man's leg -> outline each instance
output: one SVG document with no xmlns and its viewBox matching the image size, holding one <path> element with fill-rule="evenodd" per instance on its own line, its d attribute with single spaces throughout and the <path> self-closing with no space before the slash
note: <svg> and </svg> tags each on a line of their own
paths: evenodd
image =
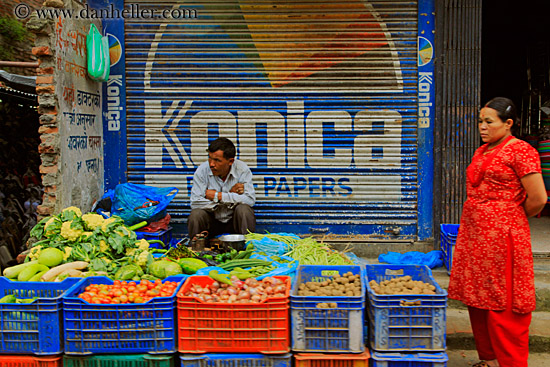
<svg viewBox="0 0 550 367">
<path fill-rule="evenodd" d="M 233 228 L 236 234 L 248 234 L 248 232 L 255 232 L 256 222 L 254 212 L 250 206 L 246 204 L 239 204 L 234 208 L 233 219 Z"/>
<path fill-rule="evenodd" d="M 190 214 L 187 221 L 188 227 L 189 238 L 192 239 L 199 233 L 205 230 L 210 231 L 214 218 L 210 213 L 205 210 L 201 209 L 193 209 Z"/>
</svg>

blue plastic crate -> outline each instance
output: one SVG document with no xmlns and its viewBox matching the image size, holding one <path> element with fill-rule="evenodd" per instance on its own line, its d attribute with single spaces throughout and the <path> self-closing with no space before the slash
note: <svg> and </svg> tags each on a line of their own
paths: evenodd
<svg viewBox="0 0 550 367">
<path fill-rule="evenodd" d="M 158 243 L 154 243 L 150 244 L 150 248 L 167 248 L 171 245 L 172 237 L 172 227 L 166 228 L 168 229 L 155 232 L 146 232 L 136 231 L 137 240 L 138 239 L 155 240 L 159 240 L 163 242 L 164 246 L 162 246 Z"/>
<path fill-rule="evenodd" d="M 13 293 L 17 298 L 28 298 L 39 297 L 30 304 L 0 304 L 0 354 L 25 354 L 48 355 L 63 353 L 62 328 L 62 319 L 61 315 L 62 305 L 62 295 L 72 286 L 83 279 L 79 278 L 68 278 L 60 282 L 16 282 L 0 276 L 0 298 Z"/>
<path fill-rule="evenodd" d="M 279 355 L 247 354 L 217 354 L 212 353 L 208 354 L 197 355 L 191 354 L 180 354 L 181 367 L 264 367 L 291 367 L 291 355 L 290 353 Z"/>
<path fill-rule="evenodd" d="M 364 325 L 365 301 L 365 270 L 364 266 L 351 265 L 347 266 L 301 265 L 297 271 L 296 278 L 293 284 L 290 296 L 290 302 L 292 333 L 292 350 L 302 352 L 329 352 L 340 353 L 347 352 L 360 353 L 364 351 L 364 328 L 357 325 Z M 350 271 L 355 275 L 361 275 L 361 296 L 297 296 L 300 284 L 311 281 L 320 282 L 327 280 L 338 274 L 342 275 Z M 336 303 L 338 308 L 317 308 L 318 303 Z"/>
<path fill-rule="evenodd" d="M 446 367 L 448 359 L 446 352 L 432 353 L 417 353 L 411 354 L 391 353 L 372 352 L 370 362 L 370 367 Z"/>
<path fill-rule="evenodd" d="M 181 275 L 168 277 L 162 281 L 175 281 L 180 283 L 171 297 L 156 297 L 145 303 L 123 304 L 91 304 L 77 297 L 89 284 L 113 284 L 114 281 L 106 277 L 89 277 L 69 289 L 63 299 L 63 309 L 65 348 L 65 354 L 124 353 L 140 353 L 163 354 L 176 352 L 176 295 L 187 276 Z"/>
<path fill-rule="evenodd" d="M 448 270 L 448 274 L 450 275 L 452 264 L 452 260 L 454 252 L 454 248 L 458 234 L 460 224 L 440 224 L 440 247 L 443 252 L 443 257 L 444 263 Z"/>
<path fill-rule="evenodd" d="M 369 337 L 371 348 L 377 351 L 386 351 L 435 352 L 444 351 L 446 346 L 446 318 L 447 292 L 436 283 L 429 268 L 424 265 L 366 265 L 367 283 L 367 311 L 369 322 Z M 411 276 L 412 280 L 421 281 L 434 285 L 436 289 L 436 295 L 420 294 L 411 294 L 381 295 L 374 292 L 368 283 L 373 279 L 377 282 L 407 275 Z"/>
</svg>

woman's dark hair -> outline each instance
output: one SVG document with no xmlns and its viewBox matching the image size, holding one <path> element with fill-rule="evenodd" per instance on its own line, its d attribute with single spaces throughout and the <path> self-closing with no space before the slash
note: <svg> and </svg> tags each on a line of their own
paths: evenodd
<svg viewBox="0 0 550 367">
<path fill-rule="evenodd" d="M 495 97 L 485 104 L 485 106 L 494 109 L 497 113 L 498 117 L 504 122 L 509 119 L 513 120 L 512 131 L 514 132 L 518 131 L 520 123 L 518 116 L 516 107 L 512 100 L 504 97 Z"/>
<path fill-rule="evenodd" d="M 236 149 L 232 141 L 224 137 L 220 137 L 215 140 L 210 144 L 208 148 L 208 152 L 213 153 L 220 150 L 223 151 L 223 155 L 225 159 L 230 159 L 235 157 L 236 153 Z"/>
</svg>

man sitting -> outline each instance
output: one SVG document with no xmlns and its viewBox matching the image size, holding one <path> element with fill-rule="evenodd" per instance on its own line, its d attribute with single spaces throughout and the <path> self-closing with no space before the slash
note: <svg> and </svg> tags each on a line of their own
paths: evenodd
<svg viewBox="0 0 550 367">
<path fill-rule="evenodd" d="M 189 238 L 193 239 L 197 234 L 205 230 L 209 232 L 210 237 L 223 233 L 242 234 L 255 231 L 255 216 L 252 207 L 255 203 L 255 193 L 252 181 L 252 173 L 248 166 L 243 162 L 235 158 L 236 150 L 232 141 L 226 138 L 218 138 L 208 146 L 208 161 L 202 163 L 197 169 L 194 174 L 190 200 L 192 210 L 188 219 L 188 226 Z"/>
</svg>

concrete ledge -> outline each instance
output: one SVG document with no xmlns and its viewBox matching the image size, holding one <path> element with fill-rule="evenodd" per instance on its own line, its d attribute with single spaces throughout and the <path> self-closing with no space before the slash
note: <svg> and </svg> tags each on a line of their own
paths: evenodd
<svg viewBox="0 0 550 367">
<path fill-rule="evenodd" d="M 453 309 L 451 308 L 447 310 L 447 348 L 452 349 L 475 349 L 475 344 L 471 328 L 467 310 L 463 309 Z M 530 351 L 539 353 L 548 352 L 550 349 L 550 312 L 534 312 L 530 328 Z"/>
</svg>

